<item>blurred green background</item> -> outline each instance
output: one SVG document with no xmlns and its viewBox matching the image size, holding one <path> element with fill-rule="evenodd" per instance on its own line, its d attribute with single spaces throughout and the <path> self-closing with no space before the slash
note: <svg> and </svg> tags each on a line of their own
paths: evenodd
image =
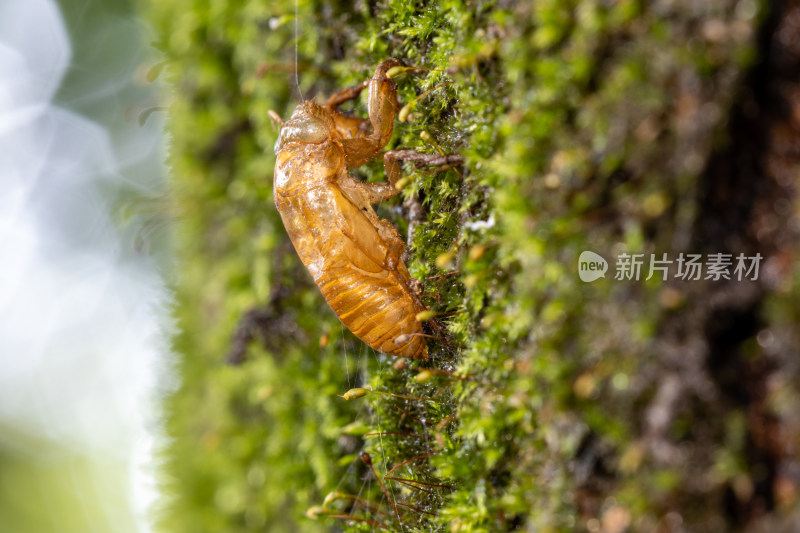
<svg viewBox="0 0 800 533">
<path fill-rule="evenodd" d="M 154 449 L 159 436 L 157 397 L 169 384 L 168 357 L 169 317 L 167 292 L 162 278 L 169 263 L 165 232 L 157 230 L 158 204 L 153 198 L 163 197 L 163 116 L 156 113 L 141 121 L 142 115 L 158 103 L 156 87 L 144 75 L 157 53 L 150 45 L 152 33 L 128 1 L 89 0 L 29 1 L 0 4 L 0 176 L 5 190 L 0 213 L 2 280 L 0 287 L 0 471 L 0 532 L 18 533 L 150 532 L 156 491 Z"/>
</svg>

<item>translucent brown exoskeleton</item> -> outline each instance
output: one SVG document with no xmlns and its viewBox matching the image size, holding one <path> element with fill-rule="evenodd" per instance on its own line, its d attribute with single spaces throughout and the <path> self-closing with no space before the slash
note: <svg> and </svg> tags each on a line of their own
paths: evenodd
<svg viewBox="0 0 800 533">
<path fill-rule="evenodd" d="M 275 149 L 277 158 L 274 176 L 274 195 L 275 203 L 294 247 L 330 306 L 345 326 L 372 348 L 390 355 L 427 360 L 428 354 L 421 325 L 415 316 L 426 309 L 414 288 L 414 283 L 402 259 L 406 246 L 393 225 L 377 216 L 371 205 L 391 198 L 399 193 L 395 185 L 401 177 L 401 160 L 431 165 L 450 165 L 462 162 L 461 156 L 424 154 L 408 150 L 381 151 L 391 138 L 395 118 L 399 108 L 395 83 L 388 75 L 391 69 L 402 66 L 402 61 L 390 59 L 379 64 L 371 79 L 333 94 L 324 106 L 305 100 L 282 125 Z M 352 177 L 347 170 L 376 159 L 382 155 L 388 182 L 366 183 Z M 340 112 L 337 106 L 356 97 L 368 88 L 368 120 Z"/>
</svg>

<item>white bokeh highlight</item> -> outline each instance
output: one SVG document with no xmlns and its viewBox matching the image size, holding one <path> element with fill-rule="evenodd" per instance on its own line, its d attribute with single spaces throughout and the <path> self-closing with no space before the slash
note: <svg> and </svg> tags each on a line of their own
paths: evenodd
<svg viewBox="0 0 800 533">
<path fill-rule="evenodd" d="M 155 497 L 153 450 L 157 442 L 157 395 L 168 383 L 168 292 L 152 258 L 132 252 L 112 219 L 112 202 L 106 191 L 125 178 L 123 170 L 138 158 L 158 158 L 162 141 L 159 125 L 141 128 L 131 123 L 131 131 L 112 137 L 104 126 L 52 103 L 72 59 L 69 38 L 57 6 L 51 0 L 29 0 L 0 3 L 0 252 L 0 420 L 84 453 L 109 455 L 130 466 L 129 491 L 140 520 L 139 531 L 150 531 L 149 507 Z"/>
</svg>

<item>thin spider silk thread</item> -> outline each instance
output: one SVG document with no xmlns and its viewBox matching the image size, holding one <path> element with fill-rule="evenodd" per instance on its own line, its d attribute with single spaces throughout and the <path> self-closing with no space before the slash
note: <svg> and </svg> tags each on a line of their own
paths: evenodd
<svg viewBox="0 0 800 533">
<path fill-rule="evenodd" d="M 303 101 L 304 97 L 301 89 L 299 83 L 299 70 L 298 66 L 299 60 L 299 0 L 295 0 L 295 61 L 294 66 L 296 87 L 300 97 L 300 100 Z"/>
</svg>

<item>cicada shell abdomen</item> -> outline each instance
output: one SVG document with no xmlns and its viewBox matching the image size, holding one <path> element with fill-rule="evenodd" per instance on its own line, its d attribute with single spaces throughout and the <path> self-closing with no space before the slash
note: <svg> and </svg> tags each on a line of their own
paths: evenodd
<svg viewBox="0 0 800 533">
<path fill-rule="evenodd" d="M 421 325 L 416 319 L 416 314 L 421 310 L 405 284 L 401 284 L 389 271 L 384 270 L 379 273 L 372 273 L 344 265 L 327 273 L 317 282 L 329 305 L 346 327 L 372 348 L 390 355 L 428 360 L 427 350 L 422 333 Z M 403 271 L 406 266 L 401 265 Z"/>
<path fill-rule="evenodd" d="M 337 158 L 335 145 L 322 144 L 301 147 L 290 156 L 281 155 L 277 164 L 275 199 L 276 205 L 300 259 L 310 272 L 330 307 L 346 327 L 372 348 L 394 356 L 427 359 L 427 349 L 416 314 L 425 309 L 409 289 L 410 275 L 401 260 L 393 270 L 383 265 L 388 249 L 376 228 L 359 207 L 353 204 L 341 190 L 334 179 L 329 178 L 312 163 L 322 159 L 321 154 L 329 161 Z"/>
</svg>

